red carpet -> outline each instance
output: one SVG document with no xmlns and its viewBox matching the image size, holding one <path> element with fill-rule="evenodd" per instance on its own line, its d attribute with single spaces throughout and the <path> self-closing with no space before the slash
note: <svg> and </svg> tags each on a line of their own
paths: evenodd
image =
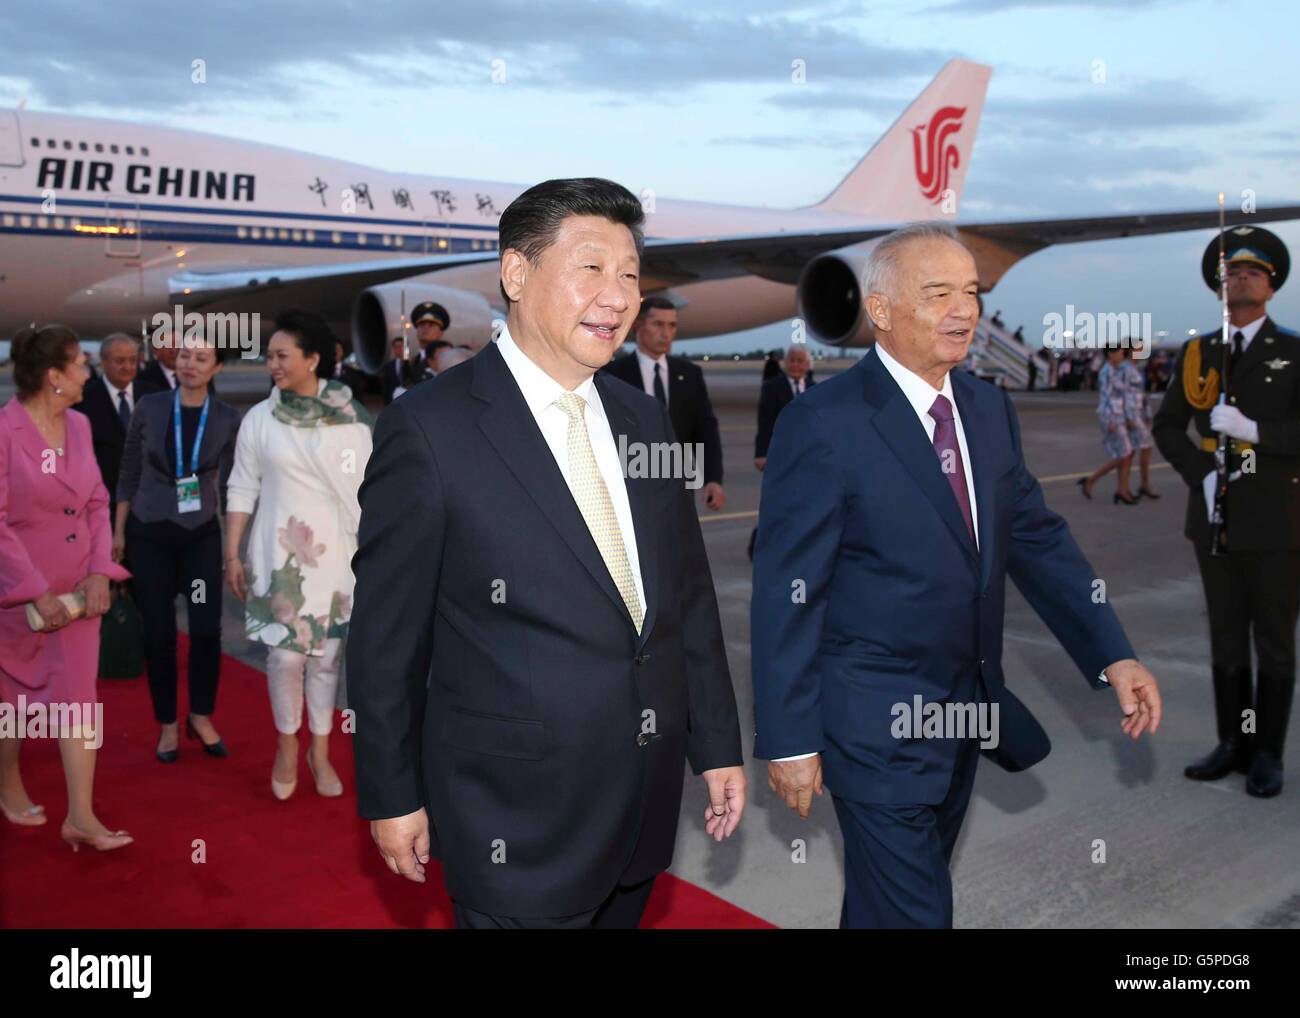
<svg viewBox="0 0 1300 1018">
<path fill-rule="evenodd" d="M 232 756 L 222 761 L 205 756 L 196 742 L 182 739 L 180 762 L 164 766 L 152 756 L 158 735 L 144 679 L 99 682 L 106 729 L 98 760 L 95 801 L 97 814 L 111 828 L 131 831 L 135 844 L 104 854 L 85 847 L 75 854 L 59 839 L 59 825 L 66 813 L 66 793 L 56 744 L 48 739 L 24 743 L 21 757 L 25 783 L 34 801 L 45 804 L 50 821 L 38 828 L 20 828 L 0 818 L 0 928 L 446 928 L 452 925 L 450 905 L 436 861 L 429 868 L 429 883 L 417 886 L 387 871 L 350 796 L 353 772 L 350 738 L 335 731 L 331 758 L 349 792 L 337 800 L 318 797 L 303 761 L 297 792 L 286 802 L 275 801 L 268 786 L 275 741 L 263 673 L 227 655 L 224 660 L 216 721 Z M 658 880 L 642 926 L 656 928 L 766 928 L 772 925 L 692 884 L 665 873 Z M 305 723 L 299 740 L 305 754 L 308 738 Z M 182 669 L 181 711 L 186 702 Z"/>
</svg>

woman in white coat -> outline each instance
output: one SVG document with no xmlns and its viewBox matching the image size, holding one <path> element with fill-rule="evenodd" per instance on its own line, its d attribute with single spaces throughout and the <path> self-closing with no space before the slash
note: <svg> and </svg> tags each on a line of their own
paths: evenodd
<svg viewBox="0 0 1300 1018">
<path fill-rule="evenodd" d="M 328 757 L 344 637 L 350 617 L 354 579 L 350 564 L 357 547 L 358 491 L 371 450 L 372 419 L 347 386 L 333 379 L 336 340 L 322 319 L 305 311 L 281 313 L 267 347 L 267 362 L 274 385 L 269 397 L 249 410 L 241 426 L 227 494 L 226 574 L 231 591 L 244 602 L 247 638 L 268 644 L 268 686 L 279 741 L 271 781 L 274 796 L 286 800 L 296 788 L 299 762 L 298 738 L 305 698 L 312 739 L 306 759 L 319 795 L 342 795 L 342 784 Z M 240 543 L 255 508 L 245 561 L 240 558 Z"/>
</svg>

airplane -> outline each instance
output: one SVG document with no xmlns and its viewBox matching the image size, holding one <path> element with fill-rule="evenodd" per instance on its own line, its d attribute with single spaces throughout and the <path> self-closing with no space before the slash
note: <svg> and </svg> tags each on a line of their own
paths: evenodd
<svg viewBox="0 0 1300 1018">
<path fill-rule="evenodd" d="M 341 335 L 349 335 L 361 367 L 376 372 L 391 354 L 392 339 L 408 335 L 407 312 L 423 300 L 439 301 L 452 316 L 447 341 L 479 348 L 493 337 L 494 322 L 505 317 L 498 285 L 497 222 L 502 211 L 527 185 L 389 172 L 270 145 L 116 120 L 0 109 L 0 338 L 32 323 L 57 321 L 93 337 L 120 330 L 148 334 L 147 321 L 174 308 L 229 319 L 301 305 L 322 314 Z M 905 221 L 951 220 L 977 261 L 982 291 L 988 292 L 1017 261 L 1050 245 L 1217 227 L 1217 210 L 969 224 L 956 219 L 992 67 L 957 59 L 951 60 L 833 190 L 817 204 L 795 209 L 774 209 L 639 196 L 647 212 L 641 273 L 643 294 L 663 294 L 683 309 L 679 339 L 715 335 L 791 319 L 801 323 L 808 337 L 836 347 L 869 347 L 873 334 L 863 306 L 862 270 L 877 239 Z M 1228 225 L 1300 218 L 1300 205 L 1228 213 Z"/>
</svg>

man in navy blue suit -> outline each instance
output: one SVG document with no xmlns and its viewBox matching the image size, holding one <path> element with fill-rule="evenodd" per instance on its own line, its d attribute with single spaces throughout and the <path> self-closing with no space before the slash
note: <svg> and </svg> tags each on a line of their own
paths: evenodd
<svg viewBox="0 0 1300 1018">
<path fill-rule="evenodd" d="M 845 842 L 846 885 L 841 927 L 951 927 L 952 895 L 948 864 L 967 807 L 981 747 L 1012 771 L 1045 757 L 1050 745 L 1035 720 L 1004 686 L 1001 658 L 1006 580 L 1009 575 L 1095 688 L 1114 687 L 1123 713 L 1122 729 L 1133 738 L 1157 728 L 1162 710 L 1156 680 L 1136 658 L 1091 566 L 1025 466 L 1016 414 L 1005 392 L 953 369 L 966 358 L 978 316 L 976 265 L 952 229 L 942 224 L 917 224 L 888 235 L 873 249 L 865 275 L 866 308 L 875 328 L 876 346 L 853 368 L 811 389 L 783 410 L 766 462 L 754 566 L 751 630 L 756 722 L 755 756 L 769 760 L 769 786 L 805 818 L 814 795 L 830 788 Z"/>
</svg>

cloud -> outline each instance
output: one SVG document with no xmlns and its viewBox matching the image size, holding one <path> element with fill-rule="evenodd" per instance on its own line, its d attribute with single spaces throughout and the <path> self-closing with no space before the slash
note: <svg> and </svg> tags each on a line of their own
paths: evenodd
<svg viewBox="0 0 1300 1018">
<path fill-rule="evenodd" d="M 235 0 L 196 17 L 164 0 L 142 0 L 127 18 L 116 7 L 65 0 L 19 0 L 0 9 L 0 37 L 24 40 L 7 54 L 6 76 L 27 81 L 42 105 L 66 108 L 193 109 L 215 92 L 225 102 L 307 100 L 323 86 L 345 87 L 350 82 L 390 87 L 490 83 L 493 61 L 518 85 L 649 94 L 676 93 L 709 83 L 788 85 L 794 60 L 806 60 L 809 80 L 818 83 L 888 81 L 940 65 L 947 54 L 935 50 L 886 46 L 833 24 L 848 8 L 814 7 L 795 16 L 771 13 L 775 2 L 747 6 L 743 14 L 712 14 L 697 5 L 567 0 L 547 4 L 545 11 L 525 0 L 487 0 L 432 8 L 420 0 L 396 0 L 390 3 L 269 3 Z M 201 90 L 190 79 L 194 60 L 206 61 L 207 85 Z"/>
</svg>

